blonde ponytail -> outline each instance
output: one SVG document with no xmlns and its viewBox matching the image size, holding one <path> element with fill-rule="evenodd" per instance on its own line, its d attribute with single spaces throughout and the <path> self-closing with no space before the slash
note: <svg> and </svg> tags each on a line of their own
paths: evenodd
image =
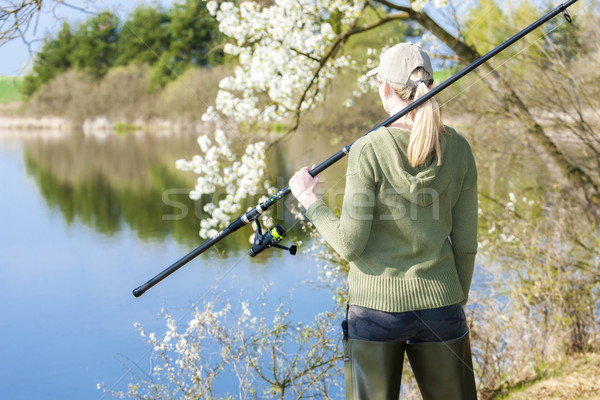
<svg viewBox="0 0 600 400">
<path fill-rule="evenodd" d="M 445 133 L 444 126 L 442 120 L 440 107 L 435 98 L 431 98 L 411 112 L 413 123 L 409 139 L 407 150 L 407 156 L 409 163 L 413 168 L 424 163 L 427 157 L 435 151 L 438 160 L 437 164 L 439 167 L 442 163 L 442 154 L 440 142 L 440 133 Z M 410 78 L 412 85 L 400 85 L 392 84 L 392 87 L 403 101 L 411 102 L 423 96 L 429 92 L 429 83 L 433 79 L 424 68 L 419 67 L 412 74 Z"/>
</svg>

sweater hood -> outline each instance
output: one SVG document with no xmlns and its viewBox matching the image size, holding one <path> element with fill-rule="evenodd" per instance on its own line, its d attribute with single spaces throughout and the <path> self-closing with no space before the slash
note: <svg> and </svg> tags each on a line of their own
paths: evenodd
<svg viewBox="0 0 600 400">
<path fill-rule="evenodd" d="M 458 134 L 451 128 L 446 127 L 446 134 L 440 134 L 442 153 L 442 166 L 437 166 L 438 158 L 436 154 L 429 156 L 421 166 L 413 167 L 409 164 L 406 154 L 410 133 L 397 128 L 390 128 L 384 127 L 367 135 L 378 159 L 380 168 L 386 179 L 397 192 L 407 200 L 422 207 L 427 207 L 437 201 L 439 197 L 446 189 L 450 183 L 453 175 L 451 172 L 456 170 L 451 164 L 456 161 L 456 143 L 451 137 Z"/>
</svg>

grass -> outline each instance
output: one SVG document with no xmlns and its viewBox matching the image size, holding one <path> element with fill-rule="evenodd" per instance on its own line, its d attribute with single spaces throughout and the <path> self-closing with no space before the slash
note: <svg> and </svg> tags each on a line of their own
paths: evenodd
<svg viewBox="0 0 600 400">
<path fill-rule="evenodd" d="M 598 378 L 598 370 L 600 366 L 600 353 L 588 353 L 586 354 L 575 354 L 569 357 L 564 364 L 547 376 L 536 379 L 517 385 L 508 393 L 502 396 L 496 397 L 500 400 L 518 400 L 581 399 L 600 400 L 600 381 Z"/>
<path fill-rule="evenodd" d="M 0 76 L 0 104 L 3 104 L 21 101 L 22 97 L 18 87 L 22 84 L 23 77 L 18 77 Z"/>
<path fill-rule="evenodd" d="M 140 129 L 140 127 L 139 127 L 134 124 L 129 124 L 125 122 L 121 121 L 118 121 L 115 126 L 115 130 L 118 136 L 119 135 L 124 135 L 128 133 L 135 132 L 135 131 Z"/>
</svg>

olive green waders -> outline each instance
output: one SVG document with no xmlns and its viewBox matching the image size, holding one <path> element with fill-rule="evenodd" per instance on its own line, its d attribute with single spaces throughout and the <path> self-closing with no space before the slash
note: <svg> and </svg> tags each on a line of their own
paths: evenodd
<svg viewBox="0 0 600 400">
<path fill-rule="evenodd" d="M 348 339 L 344 341 L 344 365 L 347 400 L 395 400 L 399 398 L 404 356 L 405 350 L 424 400 L 472 400 L 477 398 L 470 347 L 469 332 L 464 335 L 457 339 L 441 342 L 431 342 L 408 344 L 404 342 L 379 342 Z"/>
</svg>

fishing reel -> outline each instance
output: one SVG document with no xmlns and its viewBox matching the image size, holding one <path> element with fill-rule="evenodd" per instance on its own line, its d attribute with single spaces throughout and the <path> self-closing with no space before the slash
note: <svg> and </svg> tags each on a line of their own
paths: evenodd
<svg viewBox="0 0 600 400">
<path fill-rule="evenodd" d="M 276 247 L 281 249 L 288 250 L 291 255 L 295 255 L 297 251 L 297 246 L 293 245 L 289 247 L 285 247 L 278 244 L 286 234 L 284 228 L 278 224 L 263 235 L 261 225 L 258 219 L 256 219 L 257 228 L 255 234 L 253 247 L 247 253 L 252 257 L 253 257 L 265 250 L 272 247 Z"/>
</svg>

